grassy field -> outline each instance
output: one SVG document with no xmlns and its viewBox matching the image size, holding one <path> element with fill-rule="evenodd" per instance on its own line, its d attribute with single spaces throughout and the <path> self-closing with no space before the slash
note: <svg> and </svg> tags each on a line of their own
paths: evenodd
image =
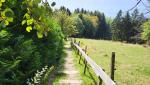
<svg viewBox="0 0 150 85">
<path fill-rule="evenodd" d="M 83 49 L 87 44 L 88 49 L 87 53 L 94 61 L 106 71 L 109 76 L 110 74 L 110 68 L 111 54 L 112 52 L 116 52 L 116 68 L 117 70 L 115 72 L 115 80 L 117 81 L 118 85 L 150 85 L 150 47 L 144 47 L 140 45 L 127 44 L 119 42 L 106 41 L 102 40 L 81 39 L 80 39 L 77 39 L 77 41 L 81 41 L 81 45 Z M 83 83 L 86 82 L 86 83 L 91 85 L 91 84 L 93 85 L 95 81 L 91 78 L 87 78 L 91 75 L 88 72 L 86 76 L 83 75 L 83 66 L 80 65 L 76 66 L 80 69 L 81 73 L 82 76 L 84 81 Z M 87 83 L 87 82 L 91 82 L 89 83 Z M 93 75 L 93 72 L 92 73 Z"/>
</svg>

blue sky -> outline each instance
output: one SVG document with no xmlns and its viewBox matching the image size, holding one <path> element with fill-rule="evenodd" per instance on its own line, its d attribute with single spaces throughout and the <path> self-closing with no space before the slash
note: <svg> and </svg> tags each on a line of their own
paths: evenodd
<svg viewBox="0 0 150 85">
<path fill-rule="evenodd" d="M 55 1 L 56 3 L 56 4 L 55 8 L 59 8 L 60 6 L 64 6 L 68 8 L 72 11 L 74 11 L 74 9 L 79 8 L 83 8 L 87 10 L 93 11 L 95 10 L 99 10 L 100 12 L 104 12 L 106 16 L 114 18 L 115 17 L 117 13 L 120 9 L 124 11 L 124 12 L 133 7 L 137 2 L 137 0 L 47 0 L 50 2 Z M 145 13 L 146 11 L 144 6 L 142 3 L 138 5 L 138 8 L 140 11 Z M 143 0 L 144 3 L 147 4 L 148 4 L 147 0 Z"/>
</svg>

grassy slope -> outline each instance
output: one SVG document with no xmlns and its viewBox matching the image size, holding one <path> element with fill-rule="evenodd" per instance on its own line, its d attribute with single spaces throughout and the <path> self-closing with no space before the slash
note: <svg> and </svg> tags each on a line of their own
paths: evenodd
<svg viewBox="0 0 150 85">
<path fill-rule="evenodd" d="M 110 66 L 111 52 L 116 52 L 116 69 L 117 69 L 115 73 L 115 79 L 119 85 L 149 85 L 150 83 L 150 47 L 144 48 L 143 46 L 130 44 L 125 44 L 118 42 L 106 41 L 100 40 L 82 39 L 77 39 L 78 42 L 79 40 L 82 42 L 81 44 L 84 49 L 85 44 L 86 45 L 88 46 L 88 55 L 99 65 L 103 68 L 104 68 L 107 73 L 110 74 Z M 86 78 L 82 77 L 84 78 L 85 82 L 87 82 L 87 77 L 85 76 Z M 88 80 L 88 82 L 93 82 L 93 80 Z M 80 69 L 81 71 L 81 68 Z"/>
</svg>

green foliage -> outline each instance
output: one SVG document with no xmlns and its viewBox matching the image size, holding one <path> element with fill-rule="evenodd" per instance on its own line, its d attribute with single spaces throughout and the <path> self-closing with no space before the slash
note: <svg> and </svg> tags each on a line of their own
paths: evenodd
<svg viewBox="0 0 150 85">
<path fill-rule="evenodd" d="M 93 24 L 91 20 L 88 18 L 89 16 L 84 15 L 86 16 L 83 15 L 82 20 L 84 27 L 82 34 L 83 33 L 82 37 L 83 36 L 86 38 L 93 38 L 94 36 L 95 29 Z"/>
<path fill-rule="evenodd" d="M 133 32 L 133 36 L 131 38 L 132 42 L 140 43 L 144 40 L 141 39 L 141 34 L 142 30 L 141 26 L 145 20 L 145 18 L 142 12 L 141 15 L 138 10 L 139 9 L 135 9 L 132 14 L 131 20 L 132 22 Z"/>
<path fill-rule="evenodd" d="M 32 26 L 28 26 L 27 28 L 26 26 L 26 31 L 29 32 L 32 30 Z"/>
<path fill-rule="evenodd" d="M 142 35 L 142 39 L 149 41 L 150 41 L 150 20 L 149 20 L 145 22 L 144 22 L 142 26 L 143 30 Z"/>
<path fill-rule="evenodd" d="M 49 81 L 49 76 L 53 71 L 55 67 L 53 66 L 49 68 L 48 69 L 43 78 L 43 82 L 44 84 L 42 85 L 48 85 Z"/>
<path fill-rule="evenodd" d="M 110 39 L 111 35 L 110 30 L 110 24 L 112 22 L 110 22 L 108 17 L 106 21 L 106 19 L 104 13 L 100 13 L 99 11 L 91 12 L 84 9 L 81 9 L 81 11 L 79 8 L 75 9 L 74 14 L 75 15 L 77 15 L 76 24 L 76 26 L 78 30 L 78 34 L 75 35 L 75 37 L 83 37 L 88 38 L 103 39 Z"/>
<path fill-rule="evenodd" d="M 115 19 L 113 20 L 112 24 L 111 28 L 112 26 L 112 39 L 118 41 L 124 41 L 132 43 L 140 43 L 143 41 L 141 40 L 140 39 L 141 35 L 140 37 L 141 30 L 140 26 L 143 22 L 145 18 L 144 18 L 143 14 L 139 14 L 138 10 L 137 9 L 132 13 L 132 17 L 128 11 L 123 17 L 122 12 L 121 10 L 120 10 L 117 15 Z"/>
<path fill-rule="evenodd" d="M 128 11 L 122 20 L 121 34 L 121 40 L 124 41 L 122 40 L 129 42 L 131 37 L 132 35 L 133 37 L 133 32 L 132 34 L 133 30 L 132 32 L 133 29 L 131 19 L 131 17 Z"/>
<path fill-rule="evenodd" d="M 106 19 L 104 13 L 100 14 L 102 13 L 98 13 L 98 15 L 97 15 L 99 20 L 98 23 L 98 28 L 97 28 L 95 37 L 98 39 L 110 39 L 110 30 L 109 25 L 106 21 Z"/>
<path fill-rule="evenodd" d="M 5 25 L 3 26 L 8 26 L 10 22 L 13 22 L 14 13 L 10 8 L 6 8 L 1 12 L 1 16 L 0 17 L 1 17 L 0 21 L 2 21 L 1 24 Z"/>
<path fill-rule="evenodd" d="M 78 17 L 76 17 L 75 20 L 75 24 L 76 28 L 78 31 L 77 35 L 78 33 L 78 37 L 82 37 L 83 36 L 83 32 L 84 28 L 83 21 Z"/>
<path fill-rule="evenodd" d="M 0 0 L 0 52 L 0 85 L 26 85 L 27 79 L 33 77 L 37 70 L 41 69 L 44 65 L 50 66 L 55 65 L 57 61 L 58 62 L 60 57 L 62 53 L 63 45 L 63 39 L 64 37 L 62 33 L 61 28 L 57 23 L 53 15 L 52 9 L 49 5 L 48 3 L 43 3 L 39 5 L 40 1 L 42 0 L 31 0 L 33 1 L 25 0 L 18 0 L 20 1 L 14 0 Z"/>
<path fill-rule="evenodd" d="M 122 10 L 120 10 L 117 15 L 113 22 L 112 23 L 112 39 L 115 40 L 122 40 L 119 38 L 121 33 L 120 34 L 121 30 L 120 32 L 121 28 L 121 24 L 122 14 Z"/>
<path fill-rule="evenodd" d="M 1 9 L 2 5 L 5 1 L 6 0 L 0 0 L 0 7 Z"/>
<path fill-rule="evenodd" d="M 75 24 L 74 17 L 73 19 L 70 15 L 69 17 L 65 11 L 58 11 L 56 17 L 55 15 L 57 22 L 58 20 L 59 25 L 60 25 L 64 35 L 66 36 L 64 37 L 68 37 L 77 33 L 77 30 Z"/>
<path fill-rule="evenodd" d="M 48 66 L 46 66 L 43 68 L 42 69 L 39 73 L 38 69 L 33 78 L 29 79 L 28 78 L 27 84 L 30 85 L 47 85 L 48 83 L 47 84 L 49 76 L 52 71 L 54 70 L 54 66 L 50 67 L 49 69 Z"/>
</svg>

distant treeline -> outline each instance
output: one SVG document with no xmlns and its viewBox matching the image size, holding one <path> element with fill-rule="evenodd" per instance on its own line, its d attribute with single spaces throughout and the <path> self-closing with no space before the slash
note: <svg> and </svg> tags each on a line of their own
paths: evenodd
<svg viewBox="0 0 150 85">
<path fill-rule="evenodd" d="M 74 34 L 70 36 L 76 37 L 87 38 L 97 39 L 112 40 L 125 42 L 132 43 L 145 43 L 145 40 L 143 40 L 141 34 L 142 36 L 142 27 L 141 25 L 148 20 L 144 17 L 143 13 L 140 13 L 136 8 L 132 13 L 126 12 L 122 12 L 122 10 L 120 10 L 114 19 L 107 17 L 106 17 L 104 13 L 97 11 L 91 11 L 83 9 L 84 8 L 80 9 L 78 8 L 73 11 L 75 12 L 69 12 L 71 11 L 63 6 L 61 7 L 60 7 L 59 11 L 65 11 L 67 15 L 74 19 L 74 25 L 78 31 Z"/>
</svg>

